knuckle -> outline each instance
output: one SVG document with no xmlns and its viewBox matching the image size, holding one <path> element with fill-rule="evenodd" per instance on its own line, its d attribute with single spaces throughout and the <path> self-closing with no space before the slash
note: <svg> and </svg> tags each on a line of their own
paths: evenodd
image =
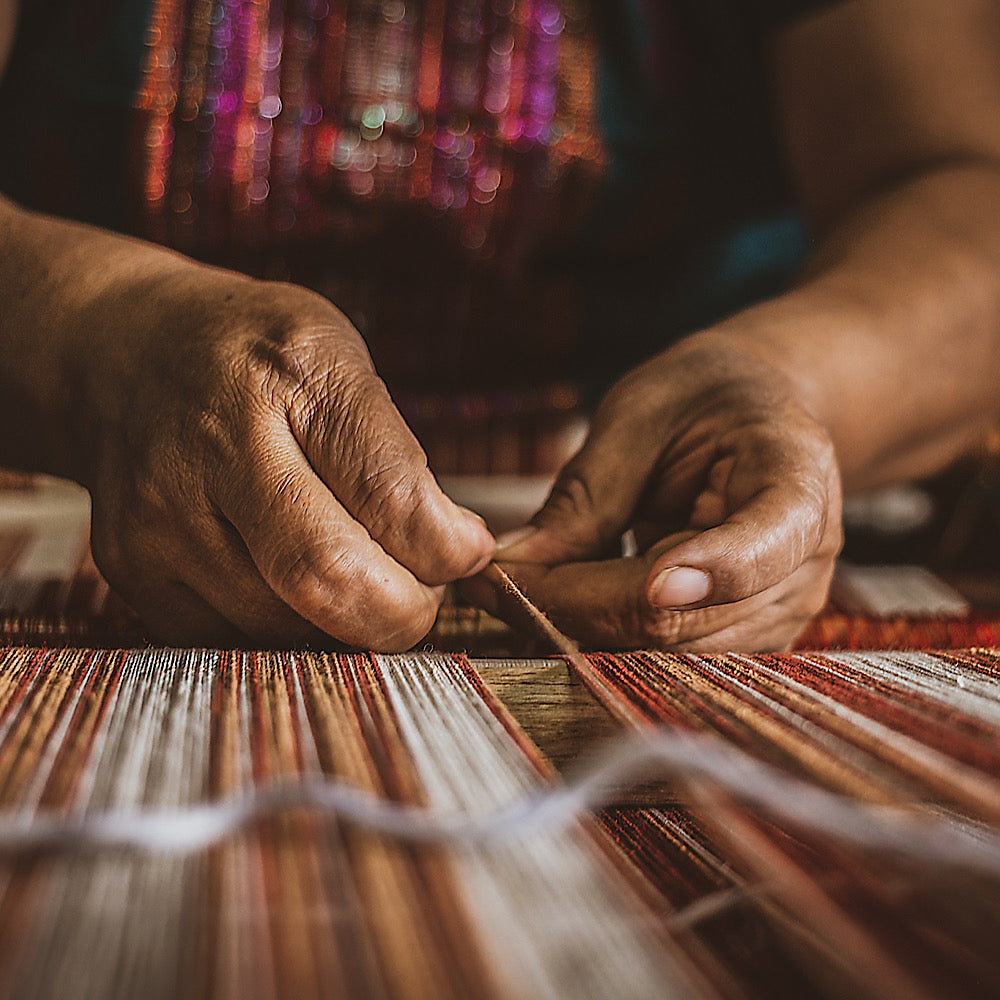
<svg viewBox="0 0 1000 1000">
<path fill-rule="evenodd" d="M 146 532 L 154 531 L 161 527 L 168 527 L 176 516 L 176 501 L 170 497 L 169 481 L 174 474 L 169 467 L 162 474 L 157 470 L 143 469 L 136 473 L 131 484 L 132 503 L 130 515 L 137 529 Z"/>
<path fill-rule="evenodd" d="M 344 350 L 341 343 L 332 343 L 330 337 L 321 337 L 313 331 L 303 334 L 298 342 L 283 346 L 278 356 L 277 373 L 293 383 L 296 393 L 295 403 L 305 408 L 305 416 L 315 411 L 318 404 L 337 402 L 340 409 L 349 409 L 376 395 L 389 395 L 383 381 L 355 350 Z"/>
<path fill-rule="evenodd" d="M 378 485 L 397 487 L 392 475 L 397 468 L 401 470 L 426 468 L 426 458 L 415 438 L 398 415 L 384 382 L 372 371 L 363 370 L 353 363 L 323 360 L 290 391 L 284 404 L 288 422 L 308 452 L 323 456 L 340 464 L 344 480 L 352 482 L 357 491 L 371 490 L 370 480 Z"/>
<path fill-rule="evenodd" d="M 812 479 L 800 484 L 796 494 L 798 499 L 795 512 L 795 521 L 800 530 L 803 547 L 818 550 L 823 546 L 827 539 L 831 510 L 828 491 L 823 484 Z"/>
<path fill-rule="evenodd" d="M 393 530 L 405 530 L 405 523 L 418 515 L 425 501 L 413 469 L 396 460 L 390 460 L 370 466 L 363 479 L 355 484 L 353 501 L 347 504 L 375 538 Z"/>
<path fill-rule="evenodd" d="M 590 486 L 582 472 L 570 466 L 559 477 L 553 487 L 547 502 L 545 506 L 578 516 L 586 515 L 593 509 L 594 500 Z"/>
<path fill-rule="evenodd" d="M 560 534 L 575 548 L 586 551 L 597 550 L 615 527 L 613 521 L 600 515 L 592 487 L 582 472 L 570 466 L 561 474 L 552 488 L 543 508 L 534 520 L 541 528 L 551 521 L 559 525 Z"/>
<path fill-rule="evenodd" d="M 263 283 L 262 288 L 270 298 L 251 308 L 248 319 L 251 332 L 242 349 L 233 353 L 227 360 L 228 386 L 239 396 L 249 395 L 264 401 L 272 408 L 307 421 L 323 406 L 337 396 L 338 387 L 349 382 L 351 375 L 372 374 L 371 360 L 363 341 L 345 317 L 326 300 L 303 289 L 279 283 Z"/>
<path fill-rule="evenodd" d="M 331 550 L 328 546 L 310 546 L 294 548 L 281 544 L 272 546 L 262 559 L 261 572 L 275 592 L 291 609 L 338 639 L 356 645 L 397 651 L 409 648 L 423 637 L 433 625 L 437 609 L 435 604 L 428 600 L 415 605 L 410 595 L 399 594 L 383 581 L 375 582 L 355 552 L 343 548 Z"/>
<path fill-rule="evenodd" d="M 650 648 L 666 650 L 673 648 L 690 636 L 690 614 L 685 612 L 661 612 L 647 622 L 643 631 L 645 644 Z"/>
<path fill-rule="evenodd" d="M 231 460 L 232 456 L 246 450 L 247 444 L 256 438 L 261 398 L 247 385 L 247 379 L 230 369 L 219 380 L 216 388 L 200 407 L 193 409 L 188 424 L 183 431 L 184 440 L 188 442 L 186 458 L 189 464 L 201 458 L 207 467 Z M 197 448 L 191 447 L 196 442 Z"/>
<path fill-rule="evenodd" d="M 661 362 L 653 358 L 634 368 L 617 380 L 604 395 L 597 410 L 597 420 L 601 423 L 625 421 L 632 427 L 645 427 L 659 414 L 663 406 L 663 399 L 658 393 L 650 391 L 650 387 L 660 382 L 662 377 L 656 372 Z"/>
<path fill-rule="evenodd" d="M 374 371 L 361 368 L 351 362 L 342 361 L 330 368 L 324 380 L 323 389 L 328 399 L 336 404 L 333 411 L 337 418 L 335 425 L 342 435 L 349 435 L 349 440 L 345 444 L 366 439 L 372 435 L 366 433 L 374 429 L 371 424 L 372 412 L 381 413 L 394 409 L 388 389 L 383 381 Z"/>
<path fill-rule="evenodd" d="M 298 546 L 278 543 L 272 546 L 264 558 L 263 575 L 278 595 L 295 610 L 308 609 L 320 602 L 327 601 L 335 596 L 340 600 L 351 593 L 351 584 L 360 575 L 356 560 L 345 550 L 331 550 L 310 546 Z"/>
<path fill-rule="evenodd" d="M 230 369 L 228 383 L 232 396 L 240 400 L 248 400 L 264 406 L 272 412 L 302 413 L 304 419 L 309 419 L 324 400 L 317 397 L 316 386 L 322 385 L 322 366 L 312 353 L 289 343 L 276 344 L 268 341 L 260 341 L 252 345 L 246 357 L 236 360 Z"/>
<path fill-rule="evenodd" d="M 832 508 L 825 493 L 814 487 L 803 487 L 800 491 L 800 502 L 788 513 L 791 523 L 787 539 L 784 543 L 787 575 L 810 562 L 816 560 L 831 567 L 843 544 L 843 531 L 838 510 Z"/>
<path fill-rule="evenodd" d="M 764 590 L 771 583 L 773 558 L 772 554 L 777 539 L 766 537 L 753 542 L 740 539 L 733 540 L 728 544 L 713 571 L 717 584 L 717 590 L 727 595 L 730 600 L 743 599 Z M 798 564 L 798 545 L 794 554 L 785 553 L 790 563 Z"/>
<path fill-rule="evenodd" d="M 680 631 L 673 623 L 663 622 L 646 630 L 643 645 L 652 649 L 670 649 L 680 640 Z"/>
<path fill-rule="evenodd" d="M 218 453 L 228 451 L 234 444 L 237 436 L 231 420 L 219 400 L 214 400 L 194 414 L 194 427 L 196 439 L 204 442 L 211 452 Z"/>
<path fill-rule="evenodd" d="M 643 593 L 639 601 L 629 603 L 635 609 L 623 624 L 638 641 L 651 648 L 666 648 L 675 644 L 687 635 L 694 621 L 702 616 L 701 611 L 690 609 L 664 609 L 651 605 Z"/>
</svg>

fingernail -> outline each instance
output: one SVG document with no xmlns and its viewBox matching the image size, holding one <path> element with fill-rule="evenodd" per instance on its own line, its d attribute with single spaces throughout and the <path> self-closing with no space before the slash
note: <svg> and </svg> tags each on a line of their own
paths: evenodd
<svg viewBox="0 0 1000 1000">
<path fill-rule="evenodd" d="M 536 534 L 539 529 L 531 525 L 526 525 L 504 533 L 498 536 L 495 541 L 495 553 L 499 554 L 508 550 L 525 541 Z"/>
<path fill-rule="evenodd" d="M 711 593 L 713 582 L 709 574 L 696 568 L 680 566 L 667 568 L 656 577 L 648 589 L 647 596 L 652 605 L 662 608 L 677 608 L 686 606 L 704 599 Z"/>
</svg>

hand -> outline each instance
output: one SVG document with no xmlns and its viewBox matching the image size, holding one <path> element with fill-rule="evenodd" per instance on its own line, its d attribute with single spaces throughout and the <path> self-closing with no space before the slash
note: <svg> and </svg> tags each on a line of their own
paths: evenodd
<svg viewBox="0 0 1000 1000">
<path fill-rule="evenodd" d="M 655 648 L 702 651 L 785 649 L 812 615 L 823 605 L 841 541 L 839 476 L 833 449 L 824 431 L 798 404 L 780 371 L 725 341 L 708 334 L 690 338 L 630 373 L 611 390 L 598 409 L 585 446 L 563 470 L 543 508 L 507 548 L 501 544 L 502 565 L 561 630 L 582 643 L 597 648 Z M 516 607 L 479 577 L 461 585 L 464 595 L 512 621 L 521 621 Z M 629 528 L 634 532 L 640 551 L 635 558 L 621 558 L 620 538 Z"/>
<path fill-rule="evenodd" d="M 433 624 L 445 583 L 483 568 L 492 553 L 493 540 L 480 519 L 447 500 L 427 468 L 425 457 L 376 374 L 360 336 L 329 302 L 296 286 L 253 281 L 230 273 L 185 262 L 104 295 L 80 322 L 91 360 L 85 379 L 81 478 L 93 493 L 93 554 L 100 569 L 160 640 L 178 644 L 297 643 L 336 639 L 355 646 L 401 651 L 419 640 Z"/>
</svg>

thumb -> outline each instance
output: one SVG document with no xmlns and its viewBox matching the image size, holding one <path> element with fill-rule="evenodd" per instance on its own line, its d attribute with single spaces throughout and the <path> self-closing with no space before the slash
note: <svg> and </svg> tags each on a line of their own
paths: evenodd
<svg viewBox="0 0 1000 1000">
<path fill-rule="evenodd" d="M 578 453 L 561 471 L 545 503 L 527 525 L 497 538 L 496 555 L 506 561 L 529 562 L 550 565 L 598 557 L 612 551 L 618 553 L 621 535 L 628 527 L 644 490 L 651 464 L 622 442 L 620 434 L 609 432 L 592 433 Z"/>
</svg>

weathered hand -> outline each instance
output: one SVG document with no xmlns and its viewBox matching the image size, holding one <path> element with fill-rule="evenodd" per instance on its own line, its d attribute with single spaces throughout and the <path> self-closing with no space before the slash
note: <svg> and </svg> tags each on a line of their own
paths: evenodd
<svg viewBox="0 0 1000 1000">
<path fill-rule="evenodd" d="M 493 540 L 480 519 L 447 500 L 428 470 L 423 452 L 391 402 L 359 335 L 329 302 L 296 286 L 253 281 L 224 271 L 186 264 L 102 297 L 81 320 L 84 339 L 98 360 L 83 380 L 87 424 L 81 432 L 81 476 L 93 496 L 92 542 L 97 565 L 161 641 L 219 645 L 247 636 L 260 643 L 298 643 L 328 638 L 384 650 L 404 650 L 422 637 L 434 621 L 445 583 L 482 568 L 492 552 Z"/>
<path fill-rule="evenodd" d="M 536 529 L 500 552 L 505 568 L 562 631 L 593 648 L 649 647 L 701 651 L 781 649 L 787 647 L 824 601 L 841 539 L 839 475 L 833 449 L 823 429 L 797 404 L 780 373 L 751 355 L 725 350 L 710 336 L 691 338 L 636 369 L 614 387 L 599 407 L 585 446 L 563 470 L 547 502 L 531 522 Z M 495 612 L 517 621 L 519 611 L 481 578 L 464 582 L 463 593 Z M 636 558 L 619 558 L 621 535 L 632 528 L 640 548 Z"/>
</svg>

